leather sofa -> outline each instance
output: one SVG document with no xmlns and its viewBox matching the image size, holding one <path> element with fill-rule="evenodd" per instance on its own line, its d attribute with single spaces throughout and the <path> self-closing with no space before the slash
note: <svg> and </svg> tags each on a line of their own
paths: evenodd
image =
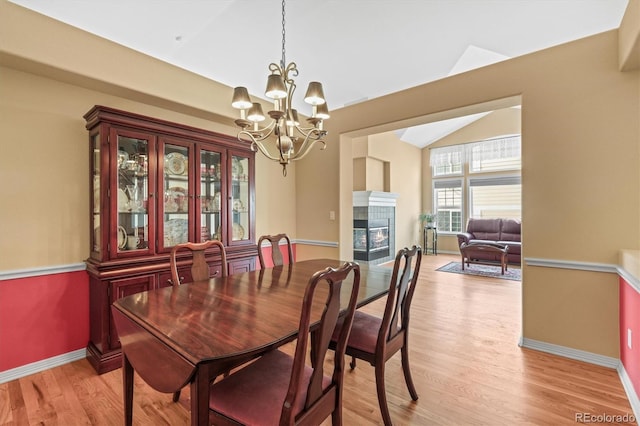
<svg viewBox="0 0 640 426">
<path fill-rule="evenodd" d="M 521 222 L 513 219 L 475 219 L 471 218 L 468 222 L 466 232 L 458 233 L 458 245 L 473 243 L 500 244 L 509 246 L 507 258 L 509 263 L 521 264 Z M 469 256 L 474 259 L 500 262 L 499 255 L 479 251 L 476 253 L 474 252 Z"/>
</svg>

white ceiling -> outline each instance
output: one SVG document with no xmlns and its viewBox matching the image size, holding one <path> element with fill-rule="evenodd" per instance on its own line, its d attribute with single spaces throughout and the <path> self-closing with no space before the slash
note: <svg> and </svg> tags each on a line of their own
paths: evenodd
<svg viewBox="0 0 640 426">
<path fill-rule="evenodd" d="M 286 60 L 296 62 L 300 73 L 296 79 L 298 99 L 303 96 L 309 81 L 322 81 L 330 110 L 371 99 L 461 72 L 619 27 L 628 0 L 290 0 L 286 5 Z M 136 50 L 230 86 L 246 86 L 252 94 L 263 97 L 269 63 L 281 61 L 281 1 L 274 0 L 9 0 L 15 3 Z M 447 124 L 435 123 L 399 132 L 403 140 L 421 147 L 465 124 L 455 120 Z M 308 112 L 304 106 L 296 104 L 302 113 Z"/>
</svg>

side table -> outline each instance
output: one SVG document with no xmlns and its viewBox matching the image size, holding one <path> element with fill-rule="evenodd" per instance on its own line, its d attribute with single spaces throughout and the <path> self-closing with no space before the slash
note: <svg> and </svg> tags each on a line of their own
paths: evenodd
<svg viewBox="0 0 640 426">
<path fill-rule="evenodd" d="M 424 226 L 423 254 L 430 254 L 437 255 L 437 228 L 434 226 Z"/>
</svg>

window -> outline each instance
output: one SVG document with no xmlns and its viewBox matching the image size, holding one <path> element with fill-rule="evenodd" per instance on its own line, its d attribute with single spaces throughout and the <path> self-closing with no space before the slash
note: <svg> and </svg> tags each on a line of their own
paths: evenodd
<svg viewBox="0 0 640 426">
<path fill-rule="evenodd" d="M 469 183 L 469 214 L 471 218 L 504 218 L 521 219 L 521 180 L 520 176 L 502 176 L 500 177 L 470 178 Z"/>
<path fill-rule="evenodd" d="M 435 148 L 430 150 L 430 164 L 432 168 L 433 184 L 433 209 L 436 214 L 438 231 L 453 233 L 461 232 L 464 226 L 463 217 L 478 218 L 511 218 L 520 220 L 522 215 L 521 198 L 521 135 L 508 135 L 476 142 Z M 463 199 L 463 182 L 469 190 Z M 513 171 L 506 176 L 505 170 Z M 452 179 L 455 174 L 459 177 Z"/>
<path fill-rule="evenodd" d="M 521 166 L 521 139 L 519 135 L 497 138 L 469 144 L 467 148 L 469 157 L 469 173 L 497 171 L 504 170 L 520 170 Z"/>
<path fill-rule="evenodd" d="M 437 218 L 436 221 L 439 232 L 462 232 L 462 179 L 455 180 L 437 180 L 433 182 L 434 205 Z"/>
<path fill-rule="evenodd" d="M 432 167 L 432 172 L 434 177 L 450 175 L 458 175 L 462 174 L 464 161 L 464 148 L 461 144 L 460 145 L 452 146 L 432 149 L 430 155 L 430 164 Z"/>
</svg>

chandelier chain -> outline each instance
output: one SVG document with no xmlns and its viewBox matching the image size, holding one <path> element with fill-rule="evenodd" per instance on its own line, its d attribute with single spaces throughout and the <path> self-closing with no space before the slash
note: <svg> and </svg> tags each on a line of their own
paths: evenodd
<svg viewBox="0 0 640 426">
<path fill-rule="evenodd" d="M 286 65 L 285 50 L 285 41 L 286 37 L 285 26 L 285 0 L 282 0 L 282 54 L 281 65 L 282 69 L 284 69 Z"/>
</svg>

